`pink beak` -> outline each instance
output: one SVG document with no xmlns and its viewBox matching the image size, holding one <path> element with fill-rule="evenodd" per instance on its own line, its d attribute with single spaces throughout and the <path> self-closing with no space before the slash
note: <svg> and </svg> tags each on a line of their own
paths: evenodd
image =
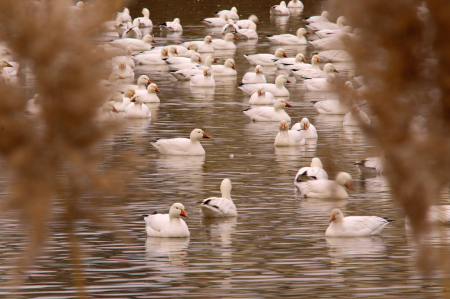
<svg viewBox="0 0 450 299">
<path fill-rule="evenodd" d="M 292 105 L 288 103 L 286 103 L 285 106 L 288 107 L 292 107 Z"/>
<path fill-rule="evenodd" d="M 210 138 L 210 136 L 206 135 L 208 134 L 203 133 L 203 138 Z"/>
</svg>

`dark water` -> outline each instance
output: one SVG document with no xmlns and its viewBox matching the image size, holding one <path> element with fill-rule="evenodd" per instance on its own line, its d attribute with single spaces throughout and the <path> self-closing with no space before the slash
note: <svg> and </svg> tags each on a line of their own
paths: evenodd
<svg viewBox="0 0 450 299">
<path fill-rule="evenodd" d="M 372 141 L 357 130 L 344 129 L 342 125 L 343 116 L 326 116 L 317 114 L 310 102 L 325 98 L 324 94 L 307 92 L 302 83 L 293 83 L 288 86 L 292 106 L 287 111 L 295 122 L 306 116 L 316 126 L 319 136 L 317 143 L 295 148 L 277 149 L 272 145 L 279 126 L 274 123 L 252 123 L 241 111 L 248 107 L 248 98 L 236 87 L 245 72 L 252 69 L 242 54 L 274 52 L 277 47 L 270 44 L 264 35 L 294 32 L 302 25 L 301 18 L 319 14 L 329 1 L 304 1 L 306 9 L 302 14 L 288 18 L 269 18 L 269 8 L 276 2 L 262 1 L 234 3 L 243 19 L 254 13 L 260 18 L 258 43 L 238 41 L 236 52 L 214 53 L 220 59 L 234 57 L 238 71 L 237 79 L 218 78 L 215 91 L 190 88 L 188 82 L 177 82 L 164 67 L 136 67 L 136 77 L 146 73 L 160 88 L 161 105 L 151 107 L 153 117 L 148 121 L 123 121 L 124 127 L 99 146 L 108 155 L 107 165 L 132 168 L 134 179 L 124 182 L 128 187 L 121 195 L 103 199 L 103 210 L 115 220 L 120 231 L 131 237 L 132 242 L 126 244 L 112 237 L 110 232 L 86 223 L 79 223 L 78 234 L 83 240 L 84 257 L 83 261 L 89 297 L 98 298 L 277 298 L 284 296 L 308 298 L 438 298 L 443 289 L 438 278 L 423 279 L 415 269 L 414 249 L 406 238 L 401 211 L 392 199 L 387 182 L 381 177 L 360 179 L 354 161 L 379 154 Z M 47 249 L 32 269 L 25 274 L 26 279 L 18 294 L 20 298 L 74 298 L 76 293 L 71 282 L 71 271 L 68 261 L 66 231 L 52 232 Z M 184 30 L 181 36 L 162 36 L 158 28 L 154 26 L 154 35 L 161 45 L 202 38 L 208 33 L 218 38 L 219 33 L 204 28 L 199 21 L 215 11 L 232 8 L 228 1 L 137 1 L 129 5 L 133 17 L 138 16 L 142 7 L 149 7 L 154 25 L 180 16 Z M 303 199 L 296 191 L 293 180 L 298 168 L 309 165 L 312 157 L 320 157 L 331 179 L 341 170 L 350 173 L 354 180 L 349 200 Z M 338 206 L 345 215 L 376 215 L 398 220 L 388 226 L 379 237 L 341 239 L 324 237 L 330 211 Z M 192 236 L 188 239 L 146 238 L 142 215 L 153 211 L 166 212 L 174 202 L 183 202 L 190 217 L 186 220 Z M 207 157 L 163 157 L 148 143 L 156 137 L 188 137 L 193 128 L 201 128 L 213 138 L 202 141 Z M 239 218 L 233 219 L 203 220 L 197 202 L 209 196 L 218 196 L 221 179 L 229 177 L 233 184 L 232 196 L 239 211 Z M 24 248 L 21 227 L 14 217 L 2 219 L 0 280 L 5 281 L 12 267 L 11 262 L 17 251 Z M 284 47 L 290 57 L 301 51 L 310 61 L 312 48 Z M 349 64 L 338 64 L 339 78 L 345 80 L 354 67 Z M 142 163 L 123 165 L 120 158 L 125 153 L 138 157 Z M 269 82 L 285 72 L 265 67 L 265 73 Z M 0 295 L 8 299 L 7 286 L 1 285 Z M 97 199 L 92 194 L 84 200 Z"/>
</svg>

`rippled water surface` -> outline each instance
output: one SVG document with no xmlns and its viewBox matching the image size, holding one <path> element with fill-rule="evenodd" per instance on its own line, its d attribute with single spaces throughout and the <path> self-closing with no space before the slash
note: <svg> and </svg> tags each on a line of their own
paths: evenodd
<svg viewBox="0 0 450 299">
<path fill-rule="evenodd" d="M 132 238 L 129 244 L 112 237 L 110 232 L 87 223 L 79 223 L 78 233 L 83 242 L 83 264 L 89 296 L 93 298 L 275 298 L 283 296 L 314 298 L 437 298 L 442 289 L 439 279 L 423 279 L 415 269 L 414 250 L 406 238 L 401 211 L 392 199 L 387 182 L 381 177 L 363 179 L 358 176 L 354 161 L 378 154 L 373 141 L 356 129 L 344 129 L 342 125 L 343 116 L 318 115 L 310 102 L 326 98 L 324 94 L 307 92 L 302 83 L 294 81 L 286 87 L 292 92 L 288 102 L 294 106 L 287 111 L 295 122 L 306 116 L 317 127 L 319 138 L 317 142 L 294 148 L 274 148 L 273 143 L 278 130 L 277 123 L 252 123 L 242 112 L 248 105 L 248 98 L 236 87 L 245 72 L 254 69 L 244 59 L 243 54 L 274 52 L 277 47 L 270 44 L 264 35 L 295 32 L 302 23 L 301 18 L 319 14 L 329 1 L 304 1 L 306 9 L 302 14 L 285 18 L 269 18 L 269 8 L 277 2 L 249 1 L 236 4 L 242 19 L 253 13 L 260 17 L 258 43 L 237 41 L 237 51 L 215 53 L 222 64 L 225 58 L 234 57 L 238 71 L 237 78 L 218 78 L 215 90 L 190 88 L 188 82 L 177 82 L 164 67 L 136 67 L 136 77 L 147 73 L 160 90 L 161 105 L 151 107 L 152 117 L 150 121 L 124 121 L 124 127 L 99 146 L 107 155 L 106 165 L 131 168 L 135 176 L 123 179 L 128 187 L 121 195 L 103 199 L 103 208 L 116 222 L 120 231 Z M 46 250 L 31 270 L 25 273 L 25 282 L 18 292 L 21 298 L 74 298 L 76 293 L 72 280 L 66 231 L 53 231 Z M 179 36 L 162 36 L 158 28 L 154 27 L 155 39 L 162 45 L 203 38 L 208 33 L 219 39 L 219 32 L 204 28 L 199 21 L 215 11 L 230 8 L 229 1 L 137 1 L 129 5 L 133 17 L 138 16 L 142 7 L 149 7 L 154 25 L 179 17 L 185 31 Z M 320 157 L 331 179 L 341 170 L 350 173 L 354 180 L 349 200 L 304 199 L 299 196 L 292 181 L 299 167 L 308 166 L 312 157 Z M 358 238 L 325 238 L 324 233 L 329 223 L 329 213 L 333 207 L 339 207 L 345 215 L 376 215 L 398 220 L 388 225 L 380 237 Z M 174 202 L 183 203 L 189 216 L 186 220 L 192 236 L 186 239 L 146 238 L 142 215 L 157 211 L 166 213 Z M 207 157 L 166 157 L 159 154 L 149 143 L 157 137 L 188 137 L 193 128 L 202 128 L 212 139 L 202 141 Z M 198 201 L 210 196 L 218 196 L 221 179 L 229 177 L 233 184 L 232 196 L 239 211 L 238 218 L 210 220 L 202 219 Z M 0 231 L 0 277 L 5 282 L 16 252 L 24 248 L 21 227 L 13 215 L 6 215 Z M 312 49 L 305 46 L 285 47 L 289 57 L 301 50 L 310 61 Z M 345 80 L 354 67 L 348 64 L 336 64 L 340 79 Z M 267 79 L 271 82 L 283 71 L 264 66 Z M 124 153 L 140 158 L 137 163 L 122 165 Z M 0 296 L 8 296 L 6 286 L 0 286 Z M 98 200 L 92 194 L 84 200 Z M 29 82 L 29 93 L 33 92 L 33 84 Z"/>
</svg>

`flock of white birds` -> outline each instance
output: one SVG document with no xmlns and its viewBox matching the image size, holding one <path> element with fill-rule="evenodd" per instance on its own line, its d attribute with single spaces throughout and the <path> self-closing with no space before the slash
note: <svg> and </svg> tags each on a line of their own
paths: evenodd
<svg viewBox="0 0 450 299">
<path fill-rule="evenodd" d="M 223 39 L 213 39 L 208 35 L 203 40 L 185 42 L 180 45 L 170 45 L 153 47 L 154 39 L 151 35 L 143 35 L 141 29 L 153 27 L 148 8 L 142 10 L 143 17 L 132 19 L 127 8 L 117 15 L 117 20 L 105 23 L 106 30 L 118 32 L 119 38 L 99 47 L 107 55 L 111 56 L 112 72 L 108 79 L 101 83 L 113 96 L 98 111 L 98 121 L 113 121 L 119 118 L 151 118 L 151 113 L 148 104 L 159 103 L 158 86 L 145 75 L 140 76 L 135 84 L 123 84 L 124 79 L 135 80 L 134 68 L 138 65 L 167 65 L 172 75 L 178 80 L 189 80 L 191 87 L 215 88 L 215 76 L 237 76 L 236 65 L 233 59 L 227 59 L 223 65 L 215 65 L 214 50 L 236 50 L 235 39 L 258 39 L 257 29 L 258 19 L 254 14 L 246 20 L 240 20 L 235 6 L 231 10 L 223 10 L 215 13 L 215 17 L 203 19 L 204 25 L 222 28 Z M 320 16 L 314 16 L 304 20 L 305 28 L 299 28 L 296 33 L 267 36 L 271 43 L 282 45 L 310 45 L 320 52 L 312 56 L 311 64 L 306 63 L 304 55 L 300 53 L 290 59 L 281 47 L 272 54 L 263 53 L 245 56 L 249 64 L 255 66 L 255 71 L 246 73 L 239 88 L 250 97 L 249 103 L 251 107 L 242 112 L 254 122 L 279 122 L 279 131 L 274 143 L 277 148 L 303 145 L 310 140 L 317 140 L 318 136 L 316 129 L 306 117 L 289 129 L 290 117 L 284 108 L 292 106 L 286 101 L 290 95 L 284 84 L 291 82 L 286 77 L 292 76 L 309 91 L 324 92 L 338 91 L 334 73 L 338 72 L 331 62 L 351 61 L 351 57 L 345 50 L 343 39 L 356 39 L 360 33 L 348 26 L 345 17 L 339 17 L 336 23 L 330 22 L 328 12 L 324 11 Z M 313 158 L 310 167 L 301 168 L 293 181 L 303 196 L 319 198 L 349 198 L 346 189 L 350 187 L 351 177 L 348 173 L 339 172 L 335 180 L 329 180 L 319 158 Z M 351 96 L 356 93 L 363 98 L 365 90 L 363 78 L 355 76 L 354 81 L 363 86 L 354 92 L 352 81 L 347 81 L 341 89 L 350 98 L 344 100 L 336 96 L 313 104 L 319 114 L 345 114 L 343 126 L 370 125 L 370 118 L 359 107 Z M 330 223 L 325 236 L 353 237 L 377 235 L 390 221 L 374 216 L 344 216 L 338 208 L 331 211 Z M 174 203 L 167 214 L 144 215 L 147 235 L 153 237 L 190 237 L 188 226 L 180 217 L 188 217 L 182 203 Z M 210 138 L 202 129 L 194 129 L 188 138 L 160 139 L 151 144 L 163 155 L 206 155 L 200 140 Z M 235 217 L 239 214 L 231 196 L 231 181 L 225 178 L 220 186 L 222 197 L 212 197 L 201 201 L 201 207 L 204 217 Z M 284 1 L 270 8 L 270 15 L 289 16 L 292 10 L 303 10 L 302 1 L 292 0 L 287 5 Z M 361 173 L 382 173 L 384 158 L 369 158 L 356 164 Z M 3 59 L 1 76 L 6 82 L 17 73 L 18 65 Z M 263 70 L 264 66 L 287 70 L 285 75 L 279 75 L 273 83 L 267 83 Z M 182 32 L 183 28 L 179 18 L 159 25 L 163 32 Z M 39 95 L 27 103 L 26 111 L 31 114 L 39 114 Z M 319 38 L 308 42 L 306 34 L 314 34 Z M 72 10 L 83 10 L 84 3 L 80 2 Z M 319 62 L 327 62 L 321 70 Z"/>
</svg>

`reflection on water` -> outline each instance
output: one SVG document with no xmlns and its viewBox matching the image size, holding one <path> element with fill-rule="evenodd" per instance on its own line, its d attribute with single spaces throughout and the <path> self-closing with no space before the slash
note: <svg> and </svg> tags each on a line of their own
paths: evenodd
<svg viewBox="0 0 450 299">
<path fill-rule="evenodd" d="M 147 237 L 145 244 L 146 259 L 148 260 L 148 266 L 154 268 L 160 269 L 165 268 L 163 264 L 167 262 L 167 258 L 170 265 L 177 266 L 185 266 L 184 262 L 188 247 L 190 238 L 163 238 Z"/>
</svg>

